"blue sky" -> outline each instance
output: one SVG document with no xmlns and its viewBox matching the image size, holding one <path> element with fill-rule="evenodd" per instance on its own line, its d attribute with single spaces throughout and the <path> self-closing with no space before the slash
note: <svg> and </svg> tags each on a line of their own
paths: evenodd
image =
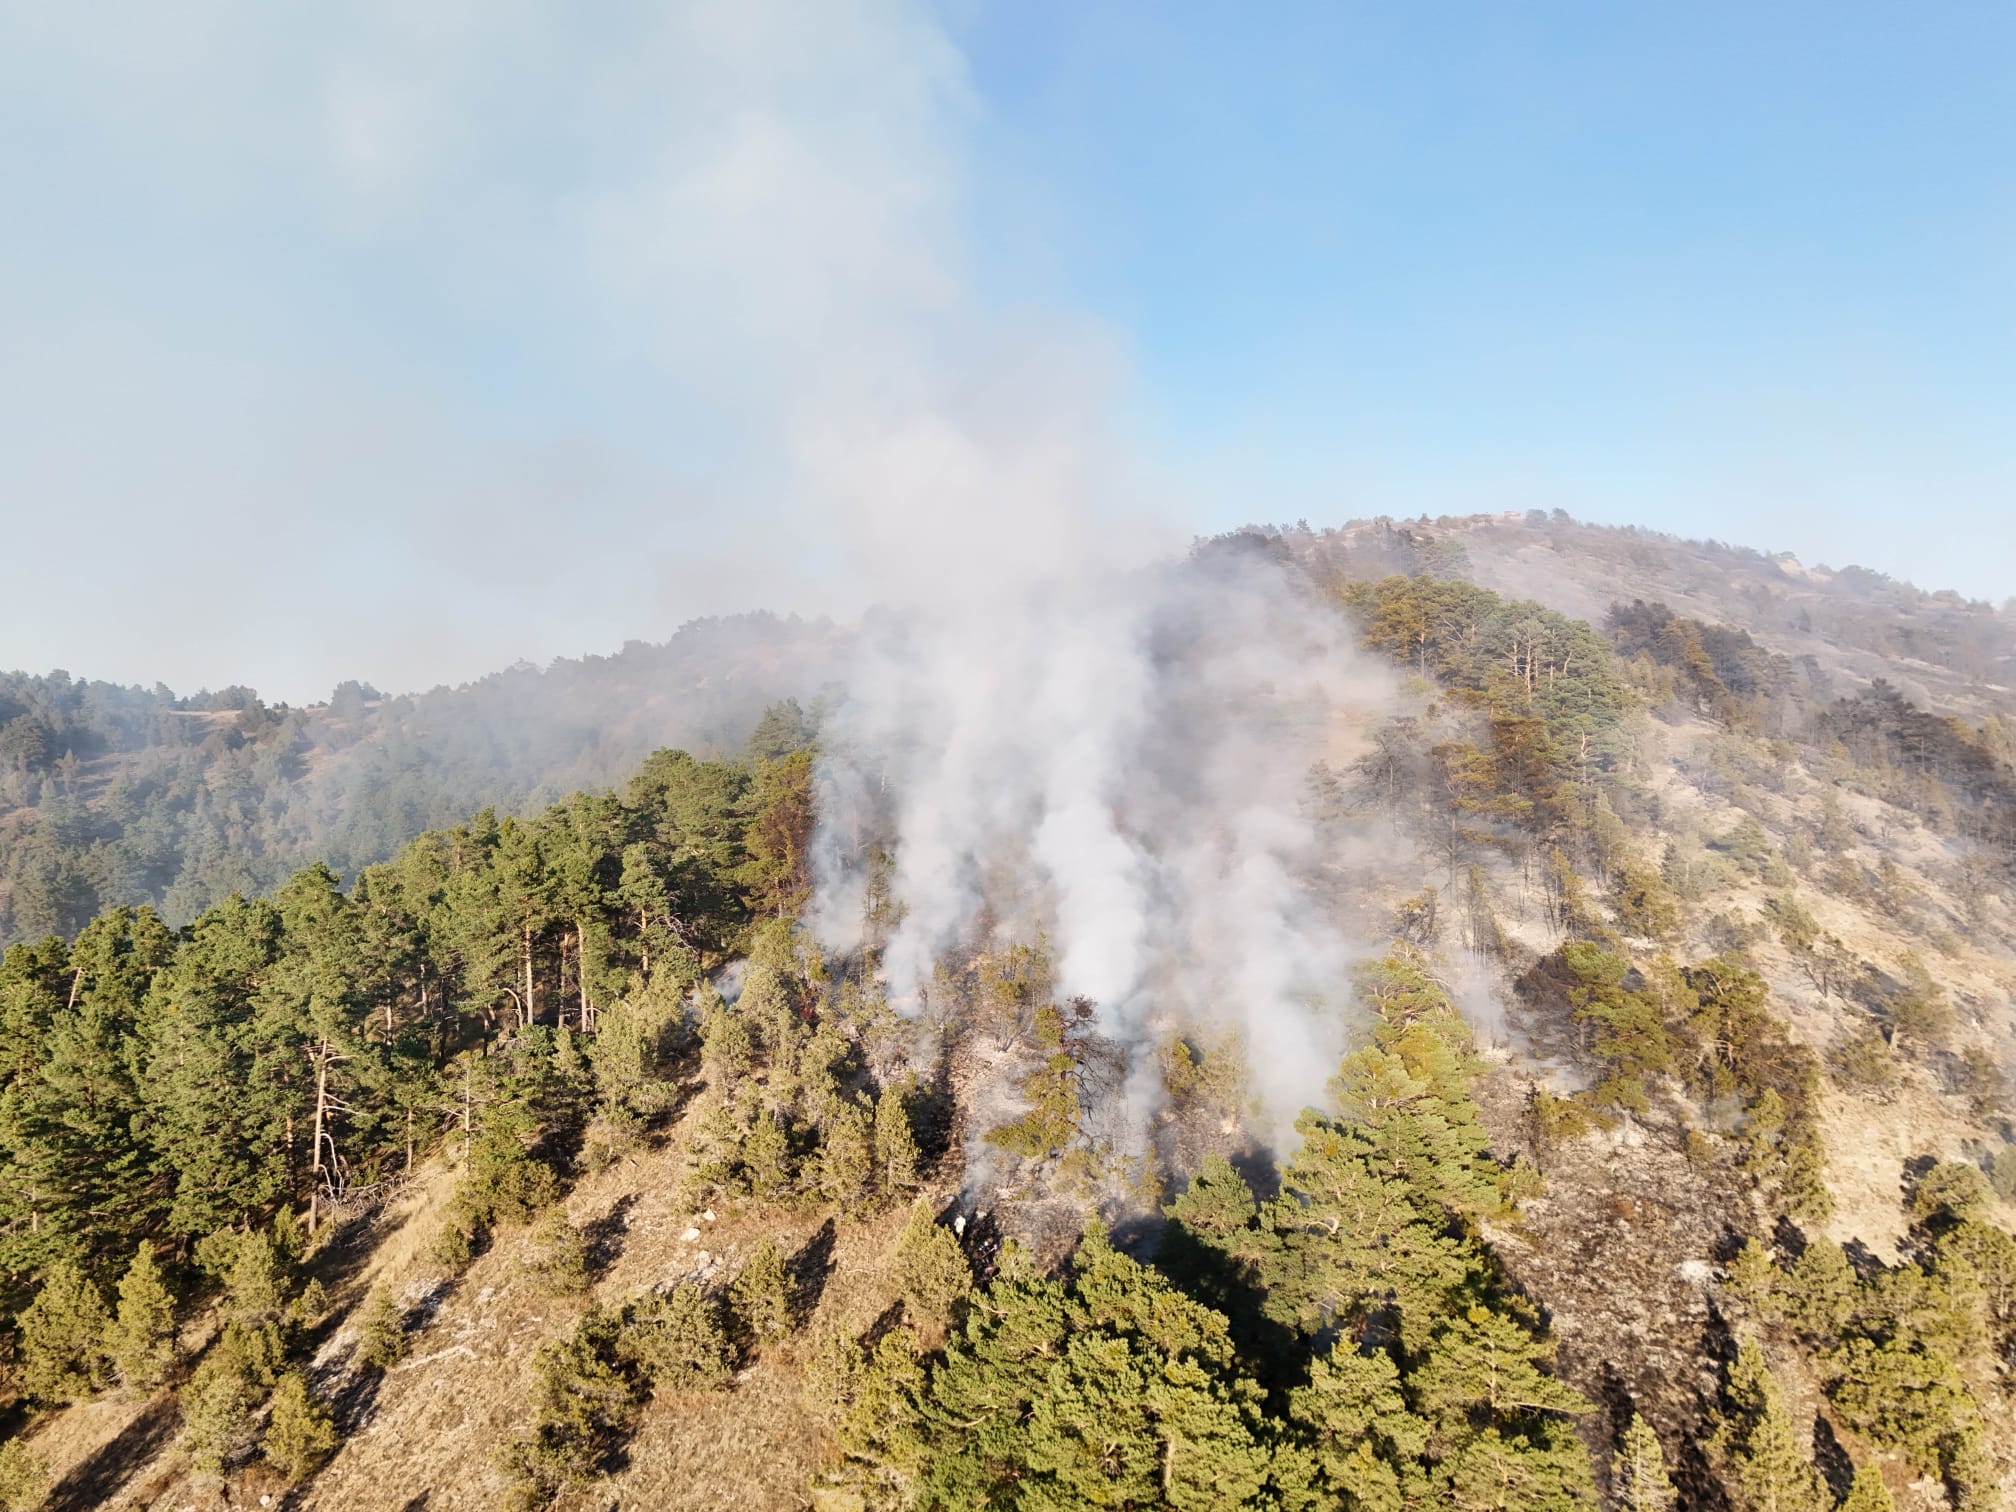
<svg viewBox="0 0 2016 1512">
<path fill-rule="evenodd" d="M 2006 6 L 1213 5 L 890 0 L 572 7 L 434 0 L 324 8 L 209 0 L 193 7 L 0 7 L 0 405 L 11 571 L 0 604 L 0 662 L 181 686 L 242 680 L 301 699 L 350 674 L 405 687 L 666 634 L 688 615 L 756 605 L 836 610 L 966 569 L 978 540 L 1108 505 L 1179 531 L 1254 521 L 1541 506 L 1873 567 L 2000 601 L 2016 576 L 2016 11 Z"/>
<path fill-rule="evenodd" d="M 2016 506 L 2016 12 L 2006 7 L 1452 5 L 1268 7 L 1265 28 L 1247 7 L 1061 6 L 999 14 L 974 34 L 977 73 L 1006 123 L 999 154 L 1053 198 L 1073 291 L 1129 335 L 1141 375 L 1142 420 L 1162 443 L 1308 499 L 1312 519 L 1340 496 L 1397 511 L 1494 506 L 1500 492 L 1589 515 L 1869 561 L 1996 598 L 2016 590 L 2016 553 L 1999 521 Z M 1944 540 L 1895 526 L 1938 520 Z"/>
</svg>

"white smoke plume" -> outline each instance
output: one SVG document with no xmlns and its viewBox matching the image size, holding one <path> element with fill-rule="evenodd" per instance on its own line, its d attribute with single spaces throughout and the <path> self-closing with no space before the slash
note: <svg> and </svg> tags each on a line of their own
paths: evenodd
<svg viewBox="0 0 2016 1512">
<path fill-rule="evenodd" d="M 877 620 L 865 635 L 826 757 L 815 927 L 829 949 L 859 945 L 866 840 L 885 792 L 898 924 L 886 942 L 881 965 L 893 1001 L 914 1006 L 940 958 L 990 927 L 1010 939 L 1046 934 L 1055 949 L 1059 993 L 1093 999 L 1104 1032 L 1137 1049 L 1171 1027 L 1238 1029 L 1270 1134 L 1320 1094 L 1343 1046 L 1350 945 L 1312 886 L 1324 860 L 1307 800 L 1311 763 L 1347 755 L 1358 712 L 1389 697 L 1388 678 L 1352 651 L 1343 619 L 1257 545 L 1237 543 L 1146 568 L 1071 569 Z"/>
</svg>

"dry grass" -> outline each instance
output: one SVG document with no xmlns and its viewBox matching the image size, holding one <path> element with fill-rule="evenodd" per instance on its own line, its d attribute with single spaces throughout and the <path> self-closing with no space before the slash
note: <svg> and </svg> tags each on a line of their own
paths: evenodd
<svg viewBox="0 0 2016 1512">
<path fill-rule="evenodd" d="M 495 1507 L 505 1489 L 492 1458 L 526 1423 L 531 1358 L 539 1345 L 570 1330 L 591 1299 L 616 1303 L 644 1289 L 684 1279 L 724 1285 L 763 1237 L 774 1238 L 787 1255 L 818 1254 L 828 1211 L 718 1210 L 711 1222 L 676 1199 L 681 1158 L 677 1144 L 624 1161 L 579 1185 L 567 1204 L 576 1224 L 607 1220 L 617 1255 L 586 1298 L 556 1300 L 539 1294 L 518 1275 L 526 1233 L 508 1232 L 446 1293 L 408 1358 L 380 1381 L 364 1422 L 297 1505 L 360 1511 L 407 1508 L 421 1495 L 428 1512 Z M 650 1404 L 618 1470 L 562 1503 L 576 1509 L 622 1506 L 680 1509 L 778 1508 L 796 1506 L 818 1462 L 821 1434 L 799 1403 L 799 1367 L 820 1331 L 838 1322 L 863 1329 L 893 1300 L 885 1265 L 904 1216 L 899 1210 L 862 1223 L 836 1222 L 829 1256 L 805 1288 L 817 1303 L 796 1337 L 766 1351 L 724 1391 L 680 1393 Z M 426 1256 L 441 1204 L 429 1200 L 387 1238 L 371 1271 L 411 1292 L 434 1276 Z M 331 1340 L 332 1363 L 345 1355 L 347 1340 Z M 703 1230 L 697 1242 L 680 1237 L 692 1226 Z"/>
</svg>

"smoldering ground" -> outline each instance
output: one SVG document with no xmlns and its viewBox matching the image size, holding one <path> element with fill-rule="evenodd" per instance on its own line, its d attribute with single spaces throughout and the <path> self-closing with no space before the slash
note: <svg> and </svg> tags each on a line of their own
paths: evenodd
<svg viewBox="0 0 2016 1512">
<path fill-rule="evenodd" d="M 929 993 L 934 964 L 954 950 L 1046 938 L 1054 950 L 1057 995 L 1093 1001 L 1099 1029 L 1131 1052 L 1124 1101 L 1134 1128 L 1143 1129 L 1156 1094 L 1149 1047 L 1176 1029 L 1241 1037 L 1264 1136 L 1282 1135 L 1298 1110 L 1318 1099 L 1346 1041 L 1353 935 L 1315 884 L 1325 850 L 1310 800 L 1311 765 L 1343 754 L 1355 730 L 1397 696 L 1390 673 L 1354 650 L 1344 618 L 1260 537 L 1234 537 L 1157 566 L 1065 573 L 875 620 L 863 636 L 822 756 L 813 928 L 827 950 L 860 950 L 871 912 L 888 922 L 879 965 L 892 1001 L 914 1013 Z"/>
</svg>

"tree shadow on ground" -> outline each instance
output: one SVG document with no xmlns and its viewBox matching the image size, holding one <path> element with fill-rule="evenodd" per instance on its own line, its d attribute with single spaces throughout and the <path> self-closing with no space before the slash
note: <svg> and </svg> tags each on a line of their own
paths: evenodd
<svg viewBox="0 0 2016 1512">
<path fill-rule="evenodd" d="M 606 1214 L 585 1224 L 583 1230 L 591 1273 L 598 1278 L 610 1269 L 622 1253 L 628 1232 L 628 1215 L 637 1202 L 637 1194 L 631 1193 L 620 1197 Z"/>
<path fill-rule="evenodd" d="M 72 1470 L 51 1492 L 44 1505 L 47 1512 L 88 1512 L 109 1502 L 137 1472 L 167 1446 L 181 1423 L 179 1401 L 174 1393 L 163 1391 L 113 1440 Z"/>
<path fill-rule="evenodd" d="M 798 1318 L 810 1317 L 820 1304 L 827 1282 L 835 1267 L 834 1253 L 837 1242 L 837 1228 L 831 1217 L 786 1262 L 786 1271 L 792 1290 L 793 1311 Z"/>
</svg>

